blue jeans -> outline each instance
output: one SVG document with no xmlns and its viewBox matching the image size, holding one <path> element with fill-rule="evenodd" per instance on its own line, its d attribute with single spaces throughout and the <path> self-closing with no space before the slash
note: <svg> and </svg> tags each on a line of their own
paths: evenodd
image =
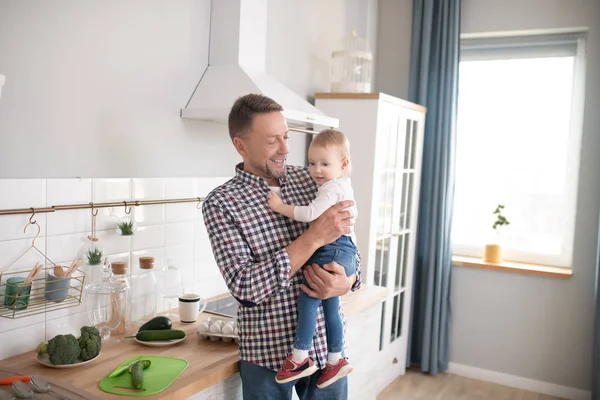
<svg viewBox="0 0 600 400">
<path fill-rule="evenodd" d="M 341 352 L 343 345 L 343 325 L 339 310 L 339 297 L 334 297 L 324 300 L 313 298 L 301 291 L 298 300 L 298 322 L 294 344 L 294 348 L 301 350 L 310 350 L 316 327 L 317 309 L 322 302 L 326 326 L 328 352 Z M 308 265 L 317 264 L 321 266 L 335 261 L 345 269 L 346 277 L 356 273 L 356 259 L 357 249 L 349 236 L 342 236 L 333 243 L 319 248 L 307 262 Z"/>
<path fill-rule="evenodd" d="M 284 384 L 280 384 L 275 381 L 276 372 L 264 367 L 243 360 L 239 360 L 239 365 L 240 375 L 242 380 L 243 400 L 288 400 L 292 398 L 292 389 L 295 387 L 296 392 L 300 400 L 347 400 L 348 396 L 348 390 L 347 377 L 343 377 L 328 387 L 321 389 L 317 388 L 316 384 L 319 372 L 307 377 Z"/>
</svg>

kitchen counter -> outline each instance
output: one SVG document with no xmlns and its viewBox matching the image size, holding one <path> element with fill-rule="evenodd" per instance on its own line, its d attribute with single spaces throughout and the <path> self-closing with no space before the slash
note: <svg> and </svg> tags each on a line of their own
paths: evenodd
<svg viewBox="0 0 600 400">
<path fill-rule="evenodd" d="M 189 362 L 189 366 L 179 378 L 166 390 L 156 395 L 143 397 L 147 399 L 184 399 L 220 382 L 238 372 L 238 346 L 234 343 L 215 342 L 198 339 L 195 329 L 198 322 L 213 315 L 203 312 L 196 324 L 182 324 L 178 321 L 173 321 L 173 329 L 186 330 L 187 336 L 183 342 L 169 347 L 151 347 L 140 345 L 132 339 L 122 339 L 120 343 L 104 347 L 98 359 L 82 367 L 69 369 L 56 369 L 43 366 L 37 362 L 35 352 L 29 352 L 0 361 L 1 368 L 28 375 L 38 374 L 59 381 L 64 382 L 104 399 L 115 399 L 124 397 L 105 393 L 98 388 L 98 382 L 105 377 L 120 364 L 132 356 L 150 355 L 182 358 Z M 346 316 L 356 314 L 382 301 L 387 293 L 385 288 L 364 285 L 361 289 L 342 297 Z"/>
</svg>

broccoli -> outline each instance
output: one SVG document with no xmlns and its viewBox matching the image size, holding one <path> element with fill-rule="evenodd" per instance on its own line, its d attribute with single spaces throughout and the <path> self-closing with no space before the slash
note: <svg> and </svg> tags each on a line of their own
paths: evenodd
<svg viewBox="0 0 600 400">
<path fill-rule="evenodd" d="M 79 359 L 83 361 L 87 361 L 99 355 L 101 347 L 101 340 L 99 332 L 97 328 L 93 326 L 85 326 L 81 328 L 81 335 L 79 339 L 79 349 L 80 347 Z"/>
<path fill-rule="evenodd" d="M 58 335 L 48 341 L 47 351 L 49 355 L 50 362 L 54 365 L 63 365 L 72 364 L 77 361 L 80 351 L 79 344 L 76 338 L 70 334 L 65 335 Z"/>
<path fill-rule="evenodd" d="M 39 354 L 44 354 L 48 353 L 47 346 L 48 348 L 48 343 L 49 342 L 44 341 L 40 342 L 35 351 Z"/>
</svg>

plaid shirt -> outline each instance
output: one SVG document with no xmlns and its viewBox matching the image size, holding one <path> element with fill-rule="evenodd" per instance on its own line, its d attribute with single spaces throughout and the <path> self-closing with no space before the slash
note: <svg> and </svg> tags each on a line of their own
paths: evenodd
<svg viewBox="0 0 600 400">
<path fill-rule="evenodd" d="M 216 262 L 232 295 L 240 302 L 238 317 L 240 359 L 274 370 L 279 369 L 292 349 L 297 321 L 297 302 L 302 275 L 300 271 L 290 279 L 291 264 L 286 248 L 290 243 L 307 230 L 309 224 L 294 221 L 269 209 L 266 197 L 270 190 L 263 179 L 243 171 L 243 163 L 236 166 L 236 176 L 210 193 L 203 203 L 203 214 Z M 282 200 L 288 204 L 307 205 L 316 197 L 317 187 L 304 167 L 287 166 L 286 176 L 280 180 Z M 324 368 L 327 354 L 326 330 L 322 307 L 319 306 L 316 331 L 310 355 L 320 368 Z M 357 267 L 357 280 L 352 289 L 357 291 L 361 282 L 361 268 L 359 260 Z"/>
</svg>

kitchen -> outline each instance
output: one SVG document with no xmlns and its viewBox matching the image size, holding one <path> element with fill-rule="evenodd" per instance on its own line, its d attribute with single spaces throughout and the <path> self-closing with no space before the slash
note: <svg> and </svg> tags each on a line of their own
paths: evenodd
<svg viewBox="0 0 600 400">
<path fill-rule="evenodd" d="M 2 89 L 2 114 L 18 118 L 3 118 L 2 132 L 23 131 L 22 135 L 1 135 L 0 146 L 6 157 L 32 145 L 36 154 L 23 164 L 19 156 L 0 167 L 3 177 L 1 209 L 37 208 L 34 218 L 43 230 L 35 245 L 50 259 L 67 267 L 84 246 L 86 237 L 91 234 L 93 209 L 62 210 L 44 214 L 43 208 L 60 205 L 124 203 L 123 207 L 98 207 L 95 225 L 100 245 L 111 261 L 128 261 L 132 276 L 140 271 L 140 257 L 154 257 L 157 271 L 170 259 L 180 270 L 187 291 L 209 299 L 228 292 L 214 261 L 197 202 L 136 206 L 135 202 L 204 198 L 210 190 L 231 177 L 237 157 L 222 123 L 180 117 L 208 64 L 211 1 L 186 1 L 174 6 L 156 2 L 140 11 L 138 2 L 106 4 L 40 3 L 32 7 L 14 3 L 1 5 L 9 9 L 1 23 L 3 31 L 21 38 L 4 50 L 28 47 L 39 61 L 14 53 L 1 69 L 7 80 Z M 317 89 L 326 92 L 329 78 L 328 64 L 331 51 L 347 33 L 347 13 L 363 12 L 362 7 L 347 11 L 345 1 L 322 6 L 316 2 L 302 4 L 271 2 L 264 5 L 265 31 L 259 32 L 266 71 L 281 80 L 288 74 L 288 88 L 299 93 L 300 112 L 314 108 L 302 99 Z M 103 349 L 100 357 L 83 367 L 66 370 L 43 367 L 38 373 L 62 383 L 99 381 L 131 354 L 150 354 L 197 359 L 172 386 L 172 398 L 187 398 L 228 378 L 235 380 L 236 345 L 199 340 L 195 331 L 189 327 L 187 340 L 176 346 L 158 349 L 143 347 L 129 339 Z M 79 337 L 79 328 L 89 324 L 85 292 L 81 305 L 0 321 L 0 359 L 9 360 L 11 368 L 40 366 L 31 352 L 40 342 L 68 332 Z M 32 214 L 3 216 L 1 263 L 4 267 L 30 246 L 36 227 L 20 234 Z M 308 134 L 291 134 L 289 164 L 304 164 Z M 359 326 L 363 307 L 376 309 L 381 299 L 365 292 L 352 322 L 352 300 L 346 300 L 349 323 Z M 115 233 L 118 222 L 130 215 L 137 227 L 129 238 Z M 37 257 L 29 254 L 10 268 L 23 268 Z M 35 119 L 16 115 L 25 109 L 35 111 Z M 310 30 L 297 16 L 298 11 L 312 24 Z M 97 387 L 89 392 L 104 398 Z M 83 265 L 80 270 L 91 273 L 90 266 Z M 286 35 L 272 34 L 285 27 Z M 174 327 L 181 324 L 174 318 Z"/>
<path fill-rule="evenodd" d="M 34 351 L 40 343 L 67 332 L 79 337 L 80 328 L 90 324 L 86 291 L 73 306 L 60 308 L 61 303 L 45 302 L 51 308 L 19 318 L 0 318 L 0 377 L 32 372 L 45 376 L 53 389 L 65 395 L 64 386 L 83 397 L 118 398 L 101 391 L 97 383 L 127 359 L 143 355 L 186 359 L 188 366 L 167 389 L 151 398 L 241 399 L 236 342 L 211 341 L 200 338 L 196 329 L 206 318 L 232 318 L 207 312 L 229 292 L 215 263 L 201 212 L 201 198 L 230 178 L 239 159 L 223 122 L 233 97 L 251 91 L 272 77 L 281 83 L 276 101 L 290 96 L 298 113 L 288 115 L 288 125 L 312 129 L 302 118 L 315 113 L 327 124 L 328 118 L 352 121 L 363 111 L 344 114 L 330 87 L 332 54 L 355 28 L 374 53 L 373 91 L 379 97 L 352 101 L 401 105 L 395 99 L 408 99 L 412 1 L 372 0 L 258 0 L 243 12 L 254 24 L 241 24 L 239 4 L 249 4 L 250 0 L 232 1 L 233 8 L 222 7 L 222 15 L 211 16 L 215 0 L 74 2 L 69 0 L 0 1 L 0 210 L 24 209 L 18 214 L 0 216 L 0 271 L 27 251 L 9 270 L 27 272 L 45 257 L 68 268 L 78 254 L 89 249 L 94 236 L 111 262 L 127 262 L 127 274 L 134 278 L 141 270 L 140 258 L 153 257 L 157 276 L 169 263 L 178 269 L 185 291 L 213 301 L 194 324 L 186 325 L 173 317 L 173 329 L 186 331 L 186 340 L 168 347 L 149 347 L 116 333 L 97 359 L 79 368 L 63 369 L 41 366 Z M 569 398 L 589 398 L 590 367 L 578 361 L 587 357 L 591 347 L 591 318 L 572 309 L 592 311 L 592 273 L 579 273 L 561 287 L 552 280 L 535 281 L 544 298 L 554 298 L 567 322 L 530 314 L 531 325 L 510 323 L 526 306 L 515 300 L 510 313 L 496 309 L 502 301 L 493 297 L 498 286 L 505 289 L 502 299 L 525 281 L 520 277 L 500 278 L 490 284 L 488 272 L 455 267 L 452 300 L 456 318 L 450 346 L 455 373 L 478 378 L 489 376 L 490 381 Z M 359 367 L 349 379 L 350 398 L 374 399 L 405 370 L 403 357 L 382 358 L 381 351 L 407 329 L 408 314 L 394 311 L 407 307 L 408 291 L 394 291 L 392 269 L 387 280 L 392 291 L 369 284 L 343 298 L 348 325 L 348 351 Z M 556 22 L 557 27 L 590 25 L 591 5 L 571 18 L 561 4 L 539 16 L 536 8 L 511 2 L 531 24 L 507 16 L 497 30 L 542 29 Z M 484 31 L 498 10 L 464 0 L 466 25 L 473 31 Z M 294 131 L 290 131 L 288 165 L 305 165 L 310 134 Z M 510 334 L 478 332 L 474 327 L 494 315 L 504 319 L 500 326 L 518 326 Z M 578 234 L 590 240 L 579 242 L 588 265 L 595 254 L 596 227 L 582 226 Z M 595 224 L 597 183 L 592 183 L 583 190 L 592 201 L 581 206 L 587 218 Z M 100 270 L 84 264 L 71 276 L 85 279 L 80 288 L 98 279 Z M 518 354 L 531 352 L 528 364 L 504 355 L 508 347 Z M 257 78 L 243 72 L 240 59 L 265 73 Z M 177 303 L 173 297 L 159 298 L 158 309 L 163 312 Z M 550 347 L 566 362 L 541 362 Z M 353 137 L 354 149 L 368 149 L 367 135 Z M 117 225 L 134 221 L 134 235 L 122 235 Z M 383 314 L 398 330 L 379 332 Z M 370 241 L 372 227 L 361 225 L 359 240 Z M 560 336 L 538 340 L 540 330 L 562 332 Z M 386 281 L 384 272 L 370 270 L 368 279 Z M 219 60 L 234 66 L 225 72 L 214 72 Z M 239 93 L 224 92 L 221 82 L 234 83 Z M 410 286 L 411 276 L 399 274 L 403 289 Z M 587 171 L 596 171 L 598 162 L 588 157 Z M 37 231 L 35 220 L 41 232 L 34 243 L 43 255 L 30 248 Z M 391 346 L 406 348 L 404 336 Z M 480 297 L 469 297 L 470 290 L 480 290 Z M 597 62 L 597 54 L 591 50 L 590 62 Z M 369 225 L 369 219 L 360 217 L 357 223 Z M 573 351 L 560 343 L 576 344 Z M 372 128 L 355 122 L 365 132 Z M 375 158 L 374 151 L 363 160 Z"/>
</svg>

